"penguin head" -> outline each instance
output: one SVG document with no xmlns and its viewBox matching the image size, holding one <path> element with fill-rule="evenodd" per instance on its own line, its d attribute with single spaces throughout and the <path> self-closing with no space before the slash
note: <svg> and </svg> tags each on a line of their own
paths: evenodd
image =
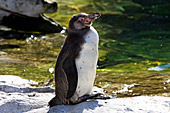
<svg viewBox="0 0 170 113">
<path fill-rule="evenodd" d="M 92 21 L 100 17 L 102 15 L 99 13 L 88 14 L 84 13 L 79 13 L 81 14 L 75 15 L 70 19 L 69 24 L 69 30 L 80 30 L 88 28 L 92 25 Z"/>
</svg>

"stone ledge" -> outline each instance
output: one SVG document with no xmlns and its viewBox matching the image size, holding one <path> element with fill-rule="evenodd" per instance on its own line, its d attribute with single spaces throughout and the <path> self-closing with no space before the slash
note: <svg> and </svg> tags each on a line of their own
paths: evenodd
<svg viewBox="0 0 170 113">
<path fill-rule="evenodd" d="M 42 87 L 40 88 L 32 87 L 28 84 L 32 84 L 32 83 L 36 84 L 36 82 L 29 80 L 23 79 L 17 76 L 9 75 L 0 75 L 0 112 L 3 113 L 48 113 L 100 113 L 127 113 L 125 112 L 132 113 L 168 113 L 170 110 L 170 98 L 168 97 L 155 96 L 151 97 L 147 96 L 142 96 L 127 98 L 117 98 L 106 100 L 96 100 L 88 101 L 75 105 L 61 105 L 55 106 L 50 109 L 49 109 L 47 105 L 50 99 L 54 97 L 54 91 L 55 90 L 50 87 Z M 103 92 L 103 89 L 98 88 L 94 87 L 94 92 Z M 33 90 L 27 90 L 29 89 L 35 89 Z M 5 84 L 5 88 L 3 87 Z"/>
</svg>

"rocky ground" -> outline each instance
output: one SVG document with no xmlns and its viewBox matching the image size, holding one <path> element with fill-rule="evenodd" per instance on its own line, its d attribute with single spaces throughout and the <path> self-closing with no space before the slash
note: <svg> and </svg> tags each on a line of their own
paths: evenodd
<svg viewBox="0 0 170 113">
<path fill-rule="evenodd" d="M 36 82 L 28 80 L 23 79 L 17 76 L 7 75 L 0 75 L 0 113 L 53 113 L 127 113 L 125 112 L 132 113 L 170 113 L 170 98 L 168 97 L 154 96 L 153 97 L 147 96 L 142 96 L 127 98 L 116 98 L 108 100 L 94 100 L 81 103 L 77 105 L 63 105 L 55 106 L 50 109 L 49 109 L 47 105 L 49 100 L 54 96 L 54 89 L 50 87 L 31 87 L 30 84 L 36 84 Z M 95 87 L 94 90 L 100 92 L 103 90 Z"/>
</svg>

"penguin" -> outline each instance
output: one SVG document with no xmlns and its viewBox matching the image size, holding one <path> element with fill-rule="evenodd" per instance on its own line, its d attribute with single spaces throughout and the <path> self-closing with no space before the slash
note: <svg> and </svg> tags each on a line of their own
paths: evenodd
<svg viewBox="0 0 170 113">
<path fill-rule="evenodd" d="M 98 58 L 98 50 L 99 36 L 97 32 L 92 26 L 92 21 L 99 18 L 102 15 L 99 13 L 88 14 L 84 13 L 79 13 L 81 14 L 75 15 L 70 19 L 69 24 L 68 31 L 68 35 L 60 52 L 57 59 L 55 67 L 55 97 L 49 101 L 49 106 L 52 107 L 56 105 L 66 104 L 64 105 L 71 104 L 76 104 L 87 100 L 88 99 L 92 99 L 100 95 L 101 94 L 92 94 L 92 91 L 95 78 L 96 74 L 96 70 Z"/>
</svg>

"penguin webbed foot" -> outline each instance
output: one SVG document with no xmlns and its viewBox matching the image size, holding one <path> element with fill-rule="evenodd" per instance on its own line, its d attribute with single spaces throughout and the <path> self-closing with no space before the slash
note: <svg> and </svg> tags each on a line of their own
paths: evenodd
<svg viewBox="0 0 170 113">
<path fill-rule="evenodd" d="M 113 97 L 109 95 L 106 95 L 102 93 L 93 94 L 96 95 L 92 98 L 95 99 L 105 99 L 103 100 L 108 99 L 112 99 Z"/>
<path fill-rule="evenodd" d="M 96 93 L 98 94 L 90 94 L 92 95 L 88 94 L 87 94 L 81 97 L 80 96 L 76 102 L 72 102 L 73 106 L 75 104 L 79 104 L 80 103 L 88 100 L 99 99 L 105 99 L 103 100 L 107 99 L 111 99 L 113 97 L 105 95 L 101 93 Z"/>
</svg>

